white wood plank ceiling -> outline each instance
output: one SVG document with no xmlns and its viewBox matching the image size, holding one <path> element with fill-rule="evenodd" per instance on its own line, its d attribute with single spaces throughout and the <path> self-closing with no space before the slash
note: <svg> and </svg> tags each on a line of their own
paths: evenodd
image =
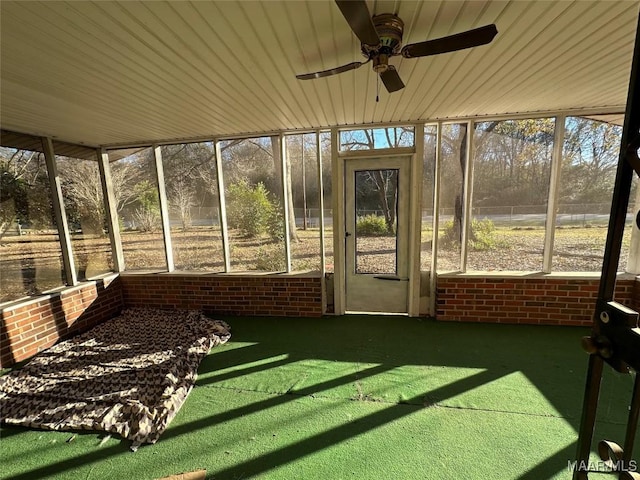
<svg viewBox="0 0 640 480">
<path fill-rule="evenodd" d="M 368 1 L 370 13 L 397 13 L 405 22 L 404 44 L 437 38 L 495 22 L 500 33 L 490 45 L 421 59 L 392 58 L 407 88 L 389 95 L 380 83 L 380 99 L 376 102 L 376 76 L 369 66 L 332 77 L 300 82 L 294 76 L 362 60 L 359 43 L 333 1 L 114 2 L 110 1 L 32 2 L 1 1 L 0 126 L 4 129 L 53 137 L 64 141 L 104 146 L 378 122 L 397 122 L 558 110 L 597 109 L 607 113 L 624 111 L 639 1 Z"/>
</svg>

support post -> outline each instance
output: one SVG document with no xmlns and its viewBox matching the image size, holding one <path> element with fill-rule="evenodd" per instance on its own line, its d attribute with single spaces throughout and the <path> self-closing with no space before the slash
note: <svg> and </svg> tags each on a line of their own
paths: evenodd
<svg viewBox="0 0 640 480">
<path fill-rule="evenodd" d="M 230 259 L 230 254 L 227 219 L 226 214 L 226 206 L 222 162 L 222 157 L 220 143 L 217 139 L 215 142 L 215 151 L 216 173 L 218 192 L 219 216 L 223 247 L 223 254 L 225 273 L 231 272 Z"/>
<path fill-rule="evenodd" d="M 469 241 L 471 235 L 472 213 L 473 167 L 474 131 L 474 122 L 470 121 L 466 123 L 467 132 L 466 139 L 465 168 L 463 174 L 463 201 L 461 243 L 460 272 L 466 272 Z"/>
<path fill-rule="evenodd" d="M 573 480 L 587 480 L 589 459 L 594 430 L 604 362 L 602 358 L 597 354 L 591 354 L 589 358 L 585 390 L 577 448 L 577 462 L 573 476 Z"/>
<path fill-rule="evenodd" d="M 78 284 L 78 280 L 73 257 L 70 233 L 67 220 L 61 187 L 61 182 L 58 174 L 53 144 L 52 139 L 48 137 L 42 139 L 44 153 L 52 199 L 53 212 L 56 221 L 59 238 L 66 283 L 73 286 Z"/>
<path fill-rule="evenodd" d="M 290 218 L 290 203 L 292 200 L 289 196 L 289 187 L 288 183 L 290 176 L 287 169 L 290 168 L 290 163 L 288 160 L 288 153 L 284 136 L 281 132 L 277 137 L 271 137 L 272 141 L 277 140 L 280 154 L 281 168 L 281 176 L 282 194 L 284 214 L 284 227 L 285 249 L 285 269 L 287 273 L 291 272 L 291 244 L 290 231 L 291 233 L 290 221 L 295 222 L 295 218 Z"/>
<path fill-rule="evenodd" d="M 623 468 L 627 469 L 631 469 L 631 463 L 633 450 L 637 431 L 640 412 L 640 374 L 636 371 L 631 402 L 627 424 L 622 461 Z"/>
<path fill-rule="evenodd" d="M 163 166 L 162 161 L 161 147 L 154 144 L 153 149 L 155 164 L 157 184 L 161 217 L 162 224 L 166 263 L 167 271 L 171 272 L 175 270 L 170 229 L 170 224 L 168 204 L 167 200 Z"/>
<path fill-rule="evenodd" d="M 422 220 L 421 211 L 424 155 L 424 123 L 414 124 L 414 133 L 416 153 L 411 156 L 410 199 L 409 251 L 409 269 L 408 274 L 409 278 L 408 295 L 408 312 L 409 316 L 414 317 L 419 316 L 420 303 L 421 261 L 421 232 Z"/>
<path fill-rule="evenodd" d="M 301 136 L 301 154 L 302 176 L 302 183 L 303 205 L 303 230 L 307 231 L 307 208 L 306 185 L 306 176 L 305 153 L 305 135 L 304 132 Z"/>
<path fill-rule="evenodd" d="M 429 304 L 429 314 L 435 318 L 436 312 L 436 299 L 437 277 L 437 264 L 438 244 L 439 222 L 439 211 L 441 164 L 442 123 L 438 122 L 436 128 L 436 147 L 434 165 L 434 181 L 433 204 L 432 229 L 432 255 L 431 257 L 429 289 L 430 293 Z"/>
<path fill-rule="evenodd" d="M 640 88 L 638 88 L 638 70 L 640 66 L 640 16 L 639 14 L 635 43 L 620 152 L 614 188 L 601 277 L 594 315 L 592 335 L 585 344 L 591 344 L 592 351 L 590 356 L 578 442 L 576 471 L 574 473 L 574 480 L 588 480 L 587 466 L 593 435 L 603 366 L 604 360 L 621 371 L 628 365 L 637 367 L 640 363 L 640 349 L 633 346 L 640 332 L 637 326 L 637 313 L 623 306 L 618 307 L 614 299 L 617 271 L 632 183 L 634 173 L 640 175 L 640 160 L 637 155 L 640 142 Z M 627 436 L 636 434 L 638 418 L 638 382 L 635 383 L 629 422 L 634 423 L 627 425 Z M 636 320 L 636 328 L 628 325 L 627 318 Z M 625 450 L 622 457 L 630 459 L 631 452 Z M 620 478 L 626 473 L 621 471 Z M 635 404 L 636 412 L 632 411 Z M 627 437 L 628 443 L 633 444 Z"/>
<path fill-rule="evenodd" d="M 107 151 L 103 147 L 97 151 L 103 198 L 105 203 L 106 219 L 109 233 L 114 270 L 117 273 L 125 271 L 125 265 L 121 239 L 119 225 L 117 207 L 113 187 L 111 170 Z"/>
<path fill-rule="evenodd" d="M 335 126 L 331 130 L 332 164 L 333 217 L 334 277 L 334 311 L 336 315 L 341 315 L 345 313 L 345 305 L 346 301 L 345 290 L 345 277 L 346 273 L 345 262 L 345 227 L 344 194 L 345 183 L 344 178 L 345 170 L 344 159 L 339 156 L 339 132 Z"/>
<path fill-rule="evenodd" d="M 549 199 L 547 207 L 543 256 L 543 273 L 550 273 L 552 269 L 553 249 L 555 235 L 559 189 L 561 175 L 562 155 L 565 131 L 565 125 L 566 117 L 561 115 L 555 118 L 554 139 L 554 146 L 552 155 L 549 191 Z"/>
<path fill-rule="evenodd" d="M 319 222 L 321 251 L 321 265 L 320 270 L 322 278 L 324 279 L 326 268 L 325 229 L 324 208 L 324 191 L 323 178 L 322 155 L 320 132 L 319 130 L 315 132 L 315 138 L 317 158 L 318 189 L 319 193 L 318 206 L 319 204 Z"/>
</svg>

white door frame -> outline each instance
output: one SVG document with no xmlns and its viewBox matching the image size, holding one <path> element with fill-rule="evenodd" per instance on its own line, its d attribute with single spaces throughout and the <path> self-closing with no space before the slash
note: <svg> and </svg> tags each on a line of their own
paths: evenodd
<svg viewBox="0 0 640 480">
<path fill-rule="evenodd" d="M 385 155 L 396 156 L 406 154 L 411 155 L 410 193 L 409 250 L 409 279 L 408 312 L 409 316 L 418 316 L 420 303 L 420 263 L 422 178 L 424 147 L 424 124 L 415 124 L 415 148 L 403 148 L 383 150 L 339 152 L 339 129 L 335 127 L 331 129 L 332 161 L 332 199 L 333 221 L 334 269 L 334 314 L 343 315 L 346 311 L 345 282 L 345 215 L 344 206 L 345 180 L 344 175 L 346 158 L 355 158 L 380 157 Z"/>
</svg>

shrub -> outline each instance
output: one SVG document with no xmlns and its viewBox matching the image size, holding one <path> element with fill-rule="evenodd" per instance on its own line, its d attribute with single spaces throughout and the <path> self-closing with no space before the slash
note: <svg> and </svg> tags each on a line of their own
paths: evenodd
<svg viewBox="0 0 640 480">
<path fill-rule="evenodd" d="M 158 209 L 144 207 L 140 207 L 135 210 L 133 215 L 136 228 L 142 232 L 151 232 L 156 231 L 160 223 L 160 213 Z"/>
<path fill-rule="evenodd" d="M 440 246 L 444 248 L 449 248 L 455 245 L 459 244 L 459 235 L 458 228 L 456 228 L 453 220 L 449 220 L 443 224 L 443 232 L 439 235 Z"/>
<path fill-rule="evenodd" d="M 279 201 L 277 199 L 272 202 L 272 207 L 267 218 L 267 232 L 272 239 L 281 241 L 284 240 L 285 233 L 284 228 L 284 218 L 282 213 L 283 211 L 282 207 Z"/>
<path fill-rule="evenodd" d="M 286 262 L 285 253 L 279 244 L 261 247 L 258 250 L 256 261 L 256 269 L 260 271 L 279 272 L 286 270 Z"/>
<path fill-rule="evenodd" d="M 356 222 L 356 233 L 360 236 L 381 236 L 388 235 L 389 233 L 384 217 L 371 214 L 358 218 Z"/>
<path fill-rule="evenodd" d="M 473 218 L 471 226 L 471 236 L 469 244 L 472 249 L 477 250 L 489 250 L 494 249 L 500 246 L 495 234 L 496 229 L 493 221 L 487 218 L 480 220 Z"/>
<path fill-rule="evenodd" d="M 157 190 L 150 181 L 144 180 L 134 187 L 136 194 L 136 199 L 139 205 L 134 212 L 134 219 L 136 227 L 139 231 L 148 232 L 155 231 L 160 223 L 160 211 L 158 194 Z"/>
<path fill-rule="evenodd" d="M 471 223 L 469 235 L 469 248 L 476 250 L 491 250 L 500 247 L 505 247 L 507 246 L 496 237 L 496 229 L 494 224 L 491 220 L 487 218 L 480 220 L 474 218 Z M 455 225 L 453 220 L 448 220 L 444 225 L 443 232 L 440 237 L 441 244 L 444 248 L 448 248 L 459 243 L 459 233 L 458 229 Z"/>
<path fill-rule="evenodd" d="M 248 237 L 256 237 L 268 232 L 271 225 L 276 214 L 276 208 L 269 198 L 269 193 L 262 182 L 253 187 L 247 180 L 242 180 L 232 184 L 228 187 L 227 198 L 227 221 L 230 228 L 237 229 L 244 235 Z"/>
</svg>

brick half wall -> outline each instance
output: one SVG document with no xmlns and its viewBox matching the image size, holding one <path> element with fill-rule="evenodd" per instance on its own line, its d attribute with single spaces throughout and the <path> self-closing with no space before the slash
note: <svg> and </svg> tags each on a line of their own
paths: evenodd
<svg viewBox="0 0 640 480">
<path fill-rule="evenodd" d="M 120 278 L 122 283 L 124 302 L 127 307 L 147 307 L 171 309 L 188 309 L 201 310 L 209 314 L 257 316 L 287 316 L 318 317 L 322 315 L 322 280 L 320 276 L 273 275 L 243 276 L 237 275 L 211 275 L 174 273 L 140 274 L 123 273 Z"/>
<path fill-rule="evenodd" d="M 107 278 L 89 282 L 44 296 L 13 304 L 3 308 L 0 313 L 0 368 L 5 368 L 27 359 L 54 344 L 59 340 L 84 331 L 119 314 L 123 307 L 122 295 L 120 281 L 116 275 Z"/>
<path fill-rule="evenodd" d="M 576 278 L 557 278 L 544 276 L 528 278 L 445 275 L 437 278 L 436 320 L 473 322 L 583 326 L 591 326 L 599 284 L 599 276 L 592 279 Z M 640 283 L 637 279 L 626 277 L 617 279 L 616 285 L 615 300 L 632 308 L 637 308 L 640 303 Z"/>
</svg>

